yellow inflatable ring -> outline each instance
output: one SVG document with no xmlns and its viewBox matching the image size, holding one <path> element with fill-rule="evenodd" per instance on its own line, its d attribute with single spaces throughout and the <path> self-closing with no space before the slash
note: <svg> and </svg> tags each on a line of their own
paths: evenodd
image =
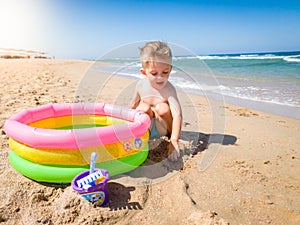
<svg viewBox="0 0 300 225">
<path fill-rule="evenodd" d="M 149 137 L 149 131 L 144 136 L 135 139 L 131 139 L 113 144 L 109 144 L 101 146 L 90 147 L 81 149 L 64 149 L 58 148 L 40 149 L 31 147 L 21 143 L 11 138 L 9 140 L 9 148 L 23 158 L 28 160 L 39 164 L 62 165 L 87 165 L 86 157 L 90 156 L 92 152 L 96 152 L 98 154 L 97 163 L 103 162 L 120 158 L 137 153 L 138 152 L 146 147 Z"/>
</svg>

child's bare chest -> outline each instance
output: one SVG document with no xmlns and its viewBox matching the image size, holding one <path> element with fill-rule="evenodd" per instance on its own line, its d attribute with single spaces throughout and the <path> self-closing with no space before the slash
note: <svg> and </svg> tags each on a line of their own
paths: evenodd
<svg viewBox="0 0 300 225">
<path fill-rule="evenodd" d="M 164 103 L 168 102 L 169 94 L 168 88 L 166 87 L 160 90 L 158 90 L 152 87 L 151 86 L 147 81 L 144 85 L 141 86 L 140 93 L 141 100 L 149 105 L 154 106 L 160 103 Z"/>
<path fill-rule="evenodd" d="M 151 106 L 154 106 L 160 103 L 166 103 L 169 101 L 161 96 L 145 96 L 141 98 L 142 101 L 147 104 Z"/>
</svg>

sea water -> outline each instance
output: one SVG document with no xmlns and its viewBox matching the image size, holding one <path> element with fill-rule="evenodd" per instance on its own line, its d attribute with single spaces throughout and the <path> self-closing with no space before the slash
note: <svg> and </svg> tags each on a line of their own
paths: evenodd
<svg viewBox="0 0 300 225">
<path fill-rule="evenodd" d="M 180 91 L 215 98 L 230 103 L 273 113 L 300 119 L 300 52 L 274 52 L 272 53 L 227 54 L 211 55 L 183 56 L 175 56 L 173 59 L 173 70 L 169 81 Z M 139 71 L 141 65 L 138 58 L 116 58 L 107 60 L 111 64 L 108 66 L 99 66 L 95 69 L 102 71 L 109 72 L 113 75 L 122 76 L 133 79 L 140 79 L 143 77 Z"/>
</svg>

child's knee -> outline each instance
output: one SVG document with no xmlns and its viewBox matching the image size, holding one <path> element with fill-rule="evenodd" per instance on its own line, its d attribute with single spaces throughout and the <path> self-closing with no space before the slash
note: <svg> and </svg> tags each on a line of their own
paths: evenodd
<svg viewBox="0 0 300 225">
<path fill-rule="evenodd" d="M 137 108 L 135 109 L 140 110 L 146 113 L 150 110 L 150 106 L 142 102 L 137 106 Z"/>
<path fill-rule="evenodd" d="M 156 105 L 155 108 L 156 113 L 160 116 L 162 116 L 166 115 L 170 113 L 170 108 L 168 104 L 166 103 L 160 103 Z"/>
<path fill-rule="evenodd" d="M 149 105 L 145 103 L 140 103 L 136 109 L 139 110 L 140 110 L 149 115 L 151 119 L 155 116 L 154 115 L 150 106 L 151 105 Z"/>
</svg>

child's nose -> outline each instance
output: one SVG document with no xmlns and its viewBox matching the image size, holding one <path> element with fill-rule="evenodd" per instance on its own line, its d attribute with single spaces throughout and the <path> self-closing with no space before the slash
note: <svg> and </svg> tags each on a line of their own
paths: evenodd
<svg viewBox="0 0 300 225">
<path fill-rule="evenodd" d="M 160 81 L 164 80 L 166 78 L 162 75 L 164 74 L 160 74 L 156 76 L 156 79 Z"/>
</svg>

